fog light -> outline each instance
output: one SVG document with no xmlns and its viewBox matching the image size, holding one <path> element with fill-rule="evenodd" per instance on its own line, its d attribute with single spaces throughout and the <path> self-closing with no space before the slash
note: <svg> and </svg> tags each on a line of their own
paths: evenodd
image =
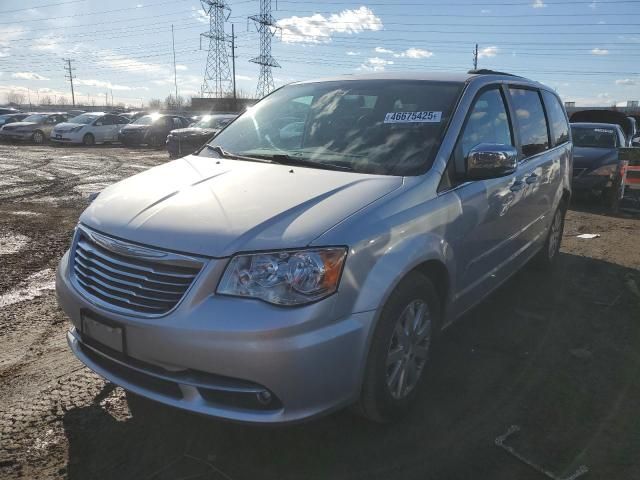
<svg viewBox="0 0 640 480">
<path fill-rule="evenodd" d="M 272 396 L 270 392 L 265 390 L 258 393 L 257 394 L 257 401 L 263 405 L 267 405 L 271 402 L 272 398 Z"/>
</svg>

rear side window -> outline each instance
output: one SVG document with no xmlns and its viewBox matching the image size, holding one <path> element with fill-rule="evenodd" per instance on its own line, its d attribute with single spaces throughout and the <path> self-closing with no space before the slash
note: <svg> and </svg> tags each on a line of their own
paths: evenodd
<svg viewBox="0 0 640 480">
<path fill-rule="evenodd" d="M 564 109 L 557 98 L 553 93 L 546 91 L 542 91 L 542 95 L 546 109 L 549 121 L 553 146 L 556 146 L 566 142 L 569 140 L 569 128 Z"/>
<path fill-rule="evenodd" d="M 502 95 L 499 89 L 495 88 L 481 93 L 475 100 L 455 149 L 456 171 L 464 172 L 464 161 L 470 150 L 482 143 L 513 145 L 510 125 Z"/>
<path fill-rule="evenodd" d="M 546 151 L 549 147 L 548 128 L 541 100 L 538 91 L 529 89 L 510 87 L 509 90 L 512 104 L 515 111 L 516 121 L 522 147 L 522 153 L 525 158 Z"/>
</svg>

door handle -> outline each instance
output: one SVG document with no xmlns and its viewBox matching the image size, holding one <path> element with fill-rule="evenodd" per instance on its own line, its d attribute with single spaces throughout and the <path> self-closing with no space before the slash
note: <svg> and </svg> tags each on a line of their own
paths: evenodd
<svg viewBox="0 0 640 480">
<path fill-rule="evenodd" d="M 513 192 L 517 192 L 523 189 L 525 185 L 525 183 L 519 180 L 516 180 L 510 188 L 511 191 Z"/>
<path fill-rule="evenodd" d="M 532 174 L 525 179 L 526 184 L 533 184 L 537 182 L 538 178 L 538 177 L 535 173 L 533 174 Z"/>
</svg>

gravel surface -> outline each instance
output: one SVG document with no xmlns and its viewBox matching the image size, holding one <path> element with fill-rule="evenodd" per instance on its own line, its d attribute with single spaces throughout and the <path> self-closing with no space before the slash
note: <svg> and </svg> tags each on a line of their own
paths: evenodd
<svg viewBox="0 0 640 480">
<path fill-rule="evenodd" d="M 68 246 L 74 226 L 90 194 L 119 179 L 167 161 L 166 153 L 139 149 L 0 145 L 0 418 L 0 478 L 75 479 L 352 479 L 427 478 L 442 479 L 540 479 L 544 476 L 494 444 L 514 424 L 521 429 L 505 441 L 529 461 L 565 478 L 583 464 L 590 468 L 586 478 L 640 479 L 640 418 L 636 412 L 640 395 L 640 219 L 622 216 L 612 217 L 594 204 L 574 204 L 568 214 L 560 261 L 551 276 L 528 267 L 446 332 L 427 372 L 428 380 L 413 415 L 396 425 L 376 426 L 344 412 L 301 425 L 277 428 L 244 426 L 198 417 L 135 399 L 82 366 L 68 350 L 64 336 L 69 324 L 56 304 L 52 281 L 57 262 Z M 585 241 L 577 237 L 581 233 L 598 233 L 601 237 Z"/>
</svg>

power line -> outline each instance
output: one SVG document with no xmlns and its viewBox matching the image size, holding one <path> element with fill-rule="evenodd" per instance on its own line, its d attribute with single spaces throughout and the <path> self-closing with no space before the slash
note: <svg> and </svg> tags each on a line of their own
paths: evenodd
<svg viewBox="0 0 640 480">
<path fill-rule="evenodd" d="M 89 0 L 69 0 L 67 1 L 49 4 L 36 5 L 28 8 L 15 9 L 11 10 L 6 10 L 0 11 L 0 14 L 12 13 L 31 10 L 35 9 L 46 8 L 56 6 L 64 5 L 68 4 L 85 2 Z"/>
</svg>

